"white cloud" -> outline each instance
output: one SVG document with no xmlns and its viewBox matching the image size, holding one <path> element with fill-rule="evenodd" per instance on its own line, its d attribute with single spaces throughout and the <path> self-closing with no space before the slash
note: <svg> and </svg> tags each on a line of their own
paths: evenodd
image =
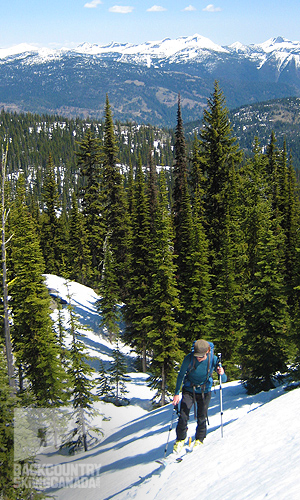
<svg viewBox="0 0 300 500">
<path fill-rule="evenodd" d="M 161 6 L 155 5 L 154 4 L 151 8 L 147 9 L 147 12 L 159 12 L 166 11 L 167 9 Z"/>
<path fill-rule="evenodd" d="M 87 8 L 95 8 L 100 4 L 102 4 L 102 1 L 100 0 L 92 0 L 92 1 L 85 4 L 84 7 Z"/>
<path fill-rule="evenodd" d="M 194 6 L 190 5 L 186 7 L 182 10 L 185 11 L 196 11 L 196 8 Z"/>
<path fill-rule="evenodd" d="M 125 14 L 130 13 L 133 11 L 134 7 L 128 6 L 119 6 L 117 5 L 110 8 L 109 7 L 109 12 Z"/>
<path fill-rule="evenodd" d="M 220 7 L 216 7 L 212 4 L 210 4 L 206 6 L 203 10 L 203 11 L 212 12 L 216 12 L 221 11 L 221 8 Z"/>
</svg>

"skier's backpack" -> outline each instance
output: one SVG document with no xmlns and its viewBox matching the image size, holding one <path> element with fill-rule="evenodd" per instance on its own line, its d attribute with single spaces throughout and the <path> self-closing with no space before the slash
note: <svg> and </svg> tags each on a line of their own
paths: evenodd
<svg viewBox="0 0 300 500">
<path fill-rule="evenodd" d="M 208 358 L 207 371 L 207 376 L 205 381 L 202 385 L 201 383 L 203 390 L 205 386 L 209 380 L 210 377 L 212 377 L 214 360 L 214 345 L 212 342 L 208 342 L 209 346 Z M 195 362 L 196 360 L 194 354 L 194 346 L 196 341 L 193 341 L 190 354 L 191 358 L 186 375 L 187 379 L 189 374 L 194 368 L 195 370 Z"/>
</svg>

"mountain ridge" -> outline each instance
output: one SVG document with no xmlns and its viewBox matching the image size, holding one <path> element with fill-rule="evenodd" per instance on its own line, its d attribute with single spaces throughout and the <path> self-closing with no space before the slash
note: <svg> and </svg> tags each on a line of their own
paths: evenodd
<svg viewBox="0 0 300 500">
<path fill-rule="evenodd" d="M 33 44 L 22 43 L 6 48 L 0 48 L 0 60 L 13 55 L 31 52 L 40 52 L 52 54 L 62 54 L 76 52 L 76 53 L 101 54 L 109 52 L 114 52 L 124 54 L 132 54 L 132 53 L 161 55 L 159 54 L 169 55 L 182 50 L 187 47 L 191 49 L 213 50 L 216 52 L 225 52 L 229 53 L 233 51 L 246 52 L 252 52 L 257 51 L 263 53 L 278 52 L 300 50 L 300 41 L 291 41 L 281 36 L 273 37 L 262 43 L 245 45 L 237 41 L 229 45 L 222 46 L 213 42 L 208 38 L 196 33 L 191 36 L 183 36 L 175 39 L 167 38 L 160 40 L 143 42 L 139 44 L 135 44 L 128 42 L 123 43 L 112 41 L 110 43 L 102 45 L 94 43 L 84 42 L 72 48 L 63 47 L 55 49 L 44 47 L 39 47 Z"/>
<path fill-rule="evenodd" d="M 0 106 L 6 109 L 44 113 L 57 113 L 72 116 L 102 118 L 106 94 L 108 94 L 115 119 L 129 120 L 161 126 L 174 126 L 176 118 L 177 95 L 181 94 L 183 118 L 186 122 L 201 118 L 203 111 L 213 87 L 214 80 L 218 80 L 225 95 L 227 104 L 230 109 L 246 104 L 284 97 L 300 96 L 300 42 L 291 41 L 279 35 L 260 44 L 243 45 L 237 42 L 228 46 L 221 46 L 200 35 L 195 35 L 139 44 L 111 42 L 105 45 L 90 44 L 86 42 L 74 48 L 49 49 L 23 44 L 6 49 L 0 49 Z"/>
</svg>

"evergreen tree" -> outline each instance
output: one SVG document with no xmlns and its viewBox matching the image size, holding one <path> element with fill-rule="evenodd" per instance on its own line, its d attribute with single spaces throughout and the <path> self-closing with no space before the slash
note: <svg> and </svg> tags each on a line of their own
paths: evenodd
<svg viewBox="0 0 300 500">
<path fill-rule="evenodd" d="M 174 179 L 173 206 L 172 206 L 174 229 L 175 233 L 174 250 L 177 256 L 177 264 L 178 268 L 179 282 L 184 281 L 184 276 L 186 268 L 185 257 L 190 254 L 192 238 L 192 229 L 191 206 L 188 186 L 187 165 L 186 148 L 181 111 L 180 96 L 178 99 L 177 122 L 175 137 L 175 164 L 173 169 Z"/>
<path fill-rule="evenodd" d="M 96 139 L 89 128 L 87 133 L 79 144 L 79 150 L 77 153 L 77 162 L 79 167 L 80 177 L 80 182 L 79 186 L 81 203 L 84 217 L 92 263 L 92 268 L 94 276 L 92 282 L 96 285 L 99 276 L 103 258 L 102 252 L 105 233 L 105 223 L 103 215 L 104 207 L 103 194 L 101 186 L 102 181 L 101 152 L 99 140 Z"/>
<path fill-rule="evenodd" d="M 0 494 L 3 499 L 14 498 L 13 477 L 14 445 L 13 424 L 14 412 L 14 408 L 16 404 L 16 398 L 12 396 L 7 373 L 7 365 L 4 358 L 3 351 L 3 346 L 1 341 L 0 346 L 0 461 L 1 465 L 0 484 Z"/>
<path fill-rule="evenodd" d="M 178 290 L 176 286 L 176 277 L 175 279 L 176 268 L 173 261 L 171 219 L 168 211 L 166 191 L 166 181 L 162 172 L 160 175 L 160 189 L 159 200 L 154 202 L 156 207 L 155 214 L 154 254 L 153 261 L 153 283 L 150 296 L 151 306 L 151 315 L 147 318 L 150 330 L 148 334 L 152 349 L 152 360 L 150 368 L 151 372 L 151 386 L 157 390 L 155 398 L 159 398 L 159 405 L 163 406 L 166 402 L 167 392 L 175 390 L 176 377 L 175 368 L 182 358 L 182 351 L 180 350 L 179 325 L 176 320 L 180 307 Z"/>
<path fill-rule="evenodd" d="M 189 291 L 189 297 L 186 301 L 186 308 L 188 308 L 190 321 L 189 322 L 190 331 L 193 332 L 193 337 L 189 341 L 195 340 L 197 338 L 210 338 L 213 324 L 212 295 L 210 280 L 210 269 L 209 262 L 208 241 L 205 229 L 204 206 L 205 179 L 201 168 L 201 164 L 199 146 L 199 141 L 195 137 L 193 145 L 192 166 L 191 183 L 193 195 L 193 230 L 192 263 L 191 261 L 192 272 L 188 289 Z"/>
<path fill-rule="evenodd" d="M 16 360 L 21 376 L 19 389 L 23 389 L 23 376 L 28 380 L 39 405 L 43 406 L 59 404 L 63 396 L 63 389 L 62 385 L 63 373 L 59 363 L 59 350 L 56 340 L 50 315 L 50 298 L 44 280 L 44 263 L 35 231 L 34 224 L 25 202 L 24 178 L 21 176 L 18 184 L 16 198 L 11 215 L 11 230 L 14 234 L 11 244 L 11 303 L 13 314 L 13 323 L 12 336 Z"/>
<path fill-rule="evenodd" d="M 238 239 L 236 235 L 240 234 L 242 243 L 242 237 L 237 220 L 228 214 L 225 223 L 225 228 L 223 232 L 223 239 L 219 254 L 219 262 L 218 279 L 215 286 L 213 301 L 213 308 L 214 320 L 211 335 L 217 349 L 222 351 L 223 360 L 226 360 L 226 373 L 230 376 L 239 376 L 239 372 L 236 368 L 238 365 L 238 352 L 240 345 L 240 331 L 242 323 L 242 316 L 241 316 L 244 299 L 241 288 L 242 283 L 239 274 L 239 250 L 236 243 Z"/>
<path fill-rule="evenodd" d="M 228 111 L 225 104 L 225 98 L 222 91 L 220 90 L 218 82 L 215 81 L 214 90 L 211 96 L 208 100 L 208 109 L 204 109 L 203 128 L 200 135 L 200 145 L 202 152 L 201 158 L 203 162 L 203 172 L 206 177 L 207 181 L 205 192 L 205 210 L 207 225 L 209 229 L 210 255 L 210 260 L 212 265 L 213 285 L 218 278 L 217 276 L 216 263 L 219 259 L 219 253 L 223 238 L 223 234 L 225 222 L 228 211 L 226 201 L 228 201 L 227 190 L 230 185 L 230 172 L 233 166 L 237 168 L 241 160 L 241 153 L 232 134 L 232 130 L 228 116 Z"/>
<path fill-rule="evenodd" d="M 101 397 L 109 395 L 111 395 L 111 389 L 110 376 L 109 372 L 105 370 L 104 364 L 102 360 L 100 360 L 99 375 L 96 380 L 97 388 L 97 396 Z"/>
<path fill-rule="evenodd" d="M 1 466 L 0 483 L 0 495 L 3 500 L 41 500 L 45 498 L 45 494 L 35 489 L 33 485 L 28 484 L 28 475 L 21 474 L 22 467 L 26 464 L 27 460 L 32 464 L 35 459 L 34 455 L 31 459 L 19 460 L 15 453 L 17 448 L 15 426 L 15 411 L 20 403 L 17 397 L 13 394 L 9 385 L 7 365 L 3 352 L 3 346 L 0 342 L 0 435 L 0 462 Z"/>
<path fill-rule="evenodd" d="M 247 250 L 247 258 L 244 264 L 244 279 L 245 287 L 248 288 L 249 284 L 254 277 L 257 270 L 257 250 L 261 229 L 264 219 L 264 211 L 269 212 L 270 208 L 266 205 L 266 200 L 269 199 L 268 194 L 268 182 L 266 173 L 267 165 L 267 158 L 262 154 L 260 146 L 257 138 L 255 138 L 253 150 L 253 156 L 243 167 L 241 173 L 241 178 L 242 182 L 239 196 L 241 208 L 241 216 L 243 233 L 245 237 L 245 243 Z"/>
<path fill-rule="evenodd" d="M 110 247 L 110 242 L 108 236 L 105 241 L 104 258 L 104 262 L 101 282 L 100 287 L 101 298 L 97 302 L 97 308 L 101 317 L 101 321 L 100 326 L 105 327 L 108 333 L 110 342 L 112 342 L 118 334 L 120 327 L 119 325 L 121 317 L 120 305 L 118 304 L 119 294 L 119 290 L 116 275 L 114 257 Z"/>
<path fill-rule="evenodd" d="M 239 340 L 239 303 L 242 307 L 241 285 L 242 279 L 241 265 L 245 252 L 240 223 L 240 208 L 237 194 L 240 181 L 238 172 L 242 155 L 232 134 L 232 130 L 229 120 L 224 96 L 217 82 L 215 82 L 213 94 L 208 101 L 208 109 L 204 109 L 204 126 L 200 135 L 200 152 L 201 172 L 205 177 L 204 210 L 205 218 L 204 222 L 209 243 L 209 257 L 212 289 L 213 295 L 212 299 L 214 322 L 212 337 L 217 347 L 226 357 L 228 373 L 235 364 Z"/>
<path fill-rule="evenodd" d="M 70 363 L 69 374 L 72 385 L 71 397 L 74 410 L 72 416 L 75 420 L 75 426 L 64 441 L 63 446 L 68 448 L 70 455 L 82 449 L 87 452 L 89 443 L 97 440 L 96 436 L 100 431 L 90 424 L 90 419 L 98 414 L 93 407 L 96 398 L 92 392 L 95 384 L 92 379 L 93 370 L 87 362 L 89 359 L 85 345 L 82 339 L 84 336 L 83 332 L 78 331 L 82 328 L 71 304 L 71 298 L 68 290 L 69 331 L 71 335 Z"/>
<path fill-rule="evenodd" d="M 273 210 L 275 216 L 278 216 L 278 210 L 280 191 L 280 184 L 278 168 L 278 162 L 280 154 L 276 144 L 277 141 L 275 135 L 274 131 L 272 131 L 269 143 L 267 147 L 266 156 L 268 161 L 267 164 L 267 168 L 268 182 L 270 190 L 270 195 L 272 196 Z"/>
<path fill-rule="evenodd" d="M 54 164 L 51 155 L 49 155 L 45 176 L 42 188 L 42 192 L 44 205 L 44 209 L 40 220 L 41 224 L 41 246 L 43 253 L 47 273 L 60 274 L 62 263 L 62 252 L 60 224 L 58 217 L 59 203 L 58 192 L 58 188 L 55 176 Z"/>
<path fill-rule="evenodd" d="M 127 204 L 128 208 L 129 220 L 129 224 L 130 224 L 133 211 L 134 197 L 134 180 L 133 169 L 131 161 L 129 163 L 129 169 L 127 182 L 126 191 Z"/>
<path fill-rule="evenodd" d="M 151 259 L 152 257 L 150 235 L 150 226 L 149 201 L 147 196 L 145 182 L 142 168 L 141 159 L 139 159 L 134 189 L 134 198 L 132 220 L 132 238 L 130 244 L 129 267 L 129 278 L 127 288 L 127 295 L 123 309 L 124 316 L 126 323 L 125 339 L 136 351 L 142 358 L 142 369 L 146 373 L 146 358 L 149 345 L 148 332 L 147 326 L 144 318 L 148 316 L 152 306 L 149 302 L 149 295 L 152 283 L 152 263 Z"/>
<path fill-rule="evenodd" d="M 204 198 L 206 186 L 206 179 L 203 170 L 204 163 L 201 156 L 201 151 L 200 142 L 195 132 L 192 145 L 191 158 L 192 167 L 191 170 L 190 181 L 192 196 L 193 215 L 195 214 L 198 218 L 201 223 L 204 224 Z"/>
<path fill-rule="evenodd" d="M 70 216 L 69 246 L 68 259 L 69 257 L 69 278 L 85 285 L 89 284 L 89 279 L 91 275 L 91 256 L 88 244 L 88 238 L 84 223 L 84 219 L 78 208 L 78 205 L 75 193 L 73 191 L 72 196 L 72 206 Z"/>
<path fill-rule="evenodd" d="M 154 163 L 153 154 L 152 149 L 149 154 L 149 163 L 148 186 L 149 205 L 150 211 L 150 228 L 151 232 L 154 232 L 155 216 L 157 208 L 158 196 L 158 183 L 156 167 Z"/>
<path fill-rule="evenodd" d="M 105 210 L 106 234 L 109 238 L 110 246 L 113 256 L 115 268 L 115 272 L 120 292 L 120 297 L 124 298 L 127 278 L 126 275 L 128 247 L 128 229 L 129 223 L 122 177 L 120 173 L 120 169 L 117 158 L 117 148 L 110 105 L 107 95 L 106 97 L 103 152 L 104 156 L 103 163 L 103 188 L 105 203 Z"/>
<path fill-rule="evenodd" d="M 182 326 L 182 336 L 188 346 L 194 335 L 190 323 L 192 319 L 189 314 L 190 286 L 190 281 L 194 271 L 192 259 L 193 249 L 193 228 L 192 219 L 191 202 L 188 183 L 186 149 L 181 111 L 180 96 L 178 100 L 177 123 L 175 137 L 175 155 L 174 178 L 173 204 L 172 208 L 174 229 L 175 236 L 174 241 L 174 252 L 176 256 L 176 260 L 178 281 L 178 286 L 180 294 L 180 302 L 182 309 L 178 319 Z"/>
<path fill-rule="evenodd" d="M 126 385 L 126 381 L 128 381 L 128 376 L 126 376 L 127 370 L 127 366 L 126 362 L 125 357 L 120 350 L 119 341 L 117 338 L 116 347 L 112 352 L 113 357 L 113 361 L 112 365 L 109 370 L 110 379 L 111 391 L 115 399 L 116 404 L 118 405 L 124 397 L 127 392 Z"/>
<path fill-rule="evenodd" d="M 14 363 L 12 351 L 11 334 L 10 334 L 8 294 L 7 273 L 7 249 L 10 238 L 7 235 L 6 226 L 7 228 L 7 219 L 9 212 L 6 200 L 6 170 L 7 164 L 8 144 L 7 144 L 5 153 L 2 147 L 1 168 L 1 241 L 2 271 L 2 276 L 3 294 L 1 308 L 3 303 L 3 309 L 2 316 L 4 320 L 3 324 L 3 328 L 5 344 L 5 353 L 7 361 L 8 377 L 9 384 L 14 392 L 15 390 L 15 382 Z"/>
<path fill-rule="evenodd" d="M 284 147 L 280 163 L 281 183 L 280 182 L 281 192 L 280 203 L 279 207 L 282 220 L 281 225 L 285 235 L 285 280 L 288 297 L 288 302 L 292 309 L 300 298 L 296 289 L 299 273 L 299 257 L 297 249 L 300 247 L 300 237 L 299 233 L 300 215 L 299 187 L 296 178 L 296 174 L 293 167 L 292 158 L 287 162 L 285 145 Z"/>
<path fill-rule="evenodd" d="M 273 380 L 277 372 L 283 372 L 286 368 L 288 356 L 289 341 L 288 337 L 289 331 L 289 319 L 283 281 L 282 262 L 282 255 L 281 248 L 283 235 L 278 234 L 278 228 L 274 227 L 275 223 L 272 219 L 272 213 L 269 200 L 264 203 L 269 205 L 269 211 L 265 205 L 264 219 L 260 228 L 257 252 L 256 272 L 250 285 L 245 305 L 245 333 L 242 346 L 242 368 L 243 378 L 249 392 L 257 392 L 274 387 Z"/>
<path fill-rule="evenodd" d="M 69 357 L 69 352 L 67 348 L 65 343 L 65 339 L 66 333 L 64 325 L 64 319 L 63 308 L 60 300 L 57 297 L 56 303 L 57 313 L 56 328 L 58 344 L 60 348 L 60 358 L 61 364 L 65 367 L 67 367 L 67 365 Z"/>
</svg>

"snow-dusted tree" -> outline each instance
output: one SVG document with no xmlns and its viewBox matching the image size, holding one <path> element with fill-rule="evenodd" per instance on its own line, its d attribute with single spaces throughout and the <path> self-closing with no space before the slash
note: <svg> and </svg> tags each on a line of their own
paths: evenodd
<svg viewBox="0 0 300 500">
<path fill-rule="evenodd" d="M 93 443 L 97 441 L 97 435 L 102 431 L 92 426 L 91 422 L 92 418 L 98 414 L 93 405 L 97 398 L 92 391 L 95 385 L 92 379 L 93 368 L 87 362 L 90 358 L 87 352 L 83 339 L 84 335 L 82 331 L 82 327 L 71 303 L 71 298 L 68 291 L 68 296 L 69 302 L 68 306 L 69 316 L 69 325 L 68 329 L 71 336 L 70 366 L 68 371 L 72 386 L 71 394 L 73 407 L 72 418 L 75 422 L 75 425 L 71 431 L 65 438 L 62 446 L 68 448 L 70 455 L 82 449 L 87 452 L 89 444 Z"/>
<path fill-rule="evenodd" d="M 110 376 L 109 372 L 105 369 L 104 364 L 102 360 L 100 360 L 99 373 L 99 375 L 95 381 L 97 385 L 97 394 L 99 397 L 108 396 L 110 395 L 111 391 Z"/>
<path fill-rule="evenodd" d="M 125 358 L 120 349 L 119 340 L 116 341 L 116 347 L 113 351 L 113 362 L 111 368 L 109 369 L 111 389 L 112 394 L 116 401 L 116 404 L 119 404 L 122 399 L 124 399 L 125 394 L 128 392 L 126 388 L 126 383 L 129 379 L 127 375 L 127 366 Z"/>
</svg>

